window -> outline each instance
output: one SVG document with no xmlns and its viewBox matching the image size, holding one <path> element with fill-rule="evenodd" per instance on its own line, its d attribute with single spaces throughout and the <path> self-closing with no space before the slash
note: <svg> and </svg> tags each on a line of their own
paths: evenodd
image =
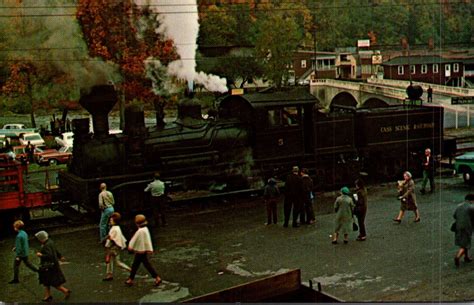
<svg viewBox="0 0 474 305">
<path fill-rule="evenodd" d="M 433 64 L 433 73 L 439 73 L 439 65 L 437 64 Z"/>
<path fill-rule="evenodd" d="M 459 64 L 458 63 L 454 63 L 453 66 L 453 72 L 459 72 Z"/>
<path fill-rule="evenodd" d="M 295 126 L 299 125 L 298 112 L 298 108 L 296 107 L 286 107 L 282 109 L 282 121 L 283 125 Z"/>
<path fill-rule="evenodd" d="M 414 65 L 410 65 L 410 74 L 416 74 L 416 66 Z"/>
<path fill-rule="evenodd" d="M 404 75 L 404 66 L 398 66 L 398 75 Z"/>
<path fill-rule="evenodd" d="M 268 125 L 270 127 L 293 126 L 299 126 L 299 115 L 297 107 L 285 107 L 281 109 L 272 109 L 267 111 Z"/>
<path fill-rule="evenodd" d="M 306 60 L 301 60 L 301 68 L 306 68 L 306 64 L 307 66 L 306 61 Z"/>
<path fill-rule="evenodd" d="M 425 64 L 424 63 L 421 67 L 421 72 L 422 74 L 426 74 L 427 72 L 427 65 Z"/>
</svg>

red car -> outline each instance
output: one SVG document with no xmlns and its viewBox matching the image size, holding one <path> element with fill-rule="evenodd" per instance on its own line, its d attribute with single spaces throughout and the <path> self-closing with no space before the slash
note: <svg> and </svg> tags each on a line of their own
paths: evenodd
<svg viewBox="0 0 474 305">
<path fill-rule="evenodd" d="M 45 152 L 39 154 L 37 159 L 37 163 L 41 165 L 48 165 L 65 164 L 69 162 L 69 161 L 72 157 L 72 147 L 70 146 L 64 146 L 66 147 L 62 147 L 58 150 L 51 150 L 43 151 Z"/>
<path fill-rule="evenodd" d="M 13 146 L 12 149 L 13 154 L 14 152 L 15 158 L 16 160 L 21 161 L 22 158 L 25 158 L 25 160 L 28 160 L 28 156 L 26 152 L 26 145 L 19 145 L 17 146 Z M 34 159 L 37 161 L 41 153 L 48 153 L 57 150 L 51 149 L 44 149 L 37 147 L 35 147 L 34 154 Z"/>
</svg>

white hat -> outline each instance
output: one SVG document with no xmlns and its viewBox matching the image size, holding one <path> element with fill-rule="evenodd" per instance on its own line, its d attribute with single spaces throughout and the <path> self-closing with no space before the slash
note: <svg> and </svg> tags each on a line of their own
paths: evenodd
<svg viewBox="0 0 474 305">
<path fill-rule="evenodd" d="M 44 241 L 48 240 L 48 233 L 45 231 L 40 231 L 36 233 L 35 236 L 40 242 L 44 242 Z"/>
</svg>

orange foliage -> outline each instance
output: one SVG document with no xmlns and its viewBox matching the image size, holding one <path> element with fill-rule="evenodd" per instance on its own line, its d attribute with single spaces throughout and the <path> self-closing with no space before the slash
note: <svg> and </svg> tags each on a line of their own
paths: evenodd
<svg viewBox="0 0 474 305">
<path fill-rule="evenodd" d="M 2 92 L 8 95 L 21 94 L 21 95 L 26 93 L 28 89 L 29 80 L 30 74 L 35 73 L 35 69 L 33 65 L 27 63 L 17 62 L 9 65 L 10 74 L 6 82 L 2 88 Z"/>
<path fill-rule="evenodd" d="M 124 80 L 121 86 L 127 101 L 135 98 L 147 101 L 154 98 L 152 91 L 151 93 L 152 84 L 145 76 L 145 60 L 150 57 L 158 58 L 165 65 L 178 57 L 172 40 L 167 40 L 160 34 L 156 33 L 154 28 L 146 30 L 142 35 L 137 35 L 139 29 L 136 26 L 140 18 L 155 18 L 156 15 L 148 11 L 141 10 L 130 1 L 88 0 L 79 0 L 76 16 L 81 26 L 84 38 L 88 46 L 89 55 L 93 57 L 99 57 L 107 61 L 112 61 L 118 65 Z"/>
</svg>

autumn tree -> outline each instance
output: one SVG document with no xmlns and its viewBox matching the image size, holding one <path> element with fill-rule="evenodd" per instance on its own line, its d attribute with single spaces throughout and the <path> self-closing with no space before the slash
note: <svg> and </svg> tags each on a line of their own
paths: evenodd
<svg viewBox="0 0 474 305">
<path fill-rule="evenodd" d="M 74 35 L 69 35 L 68 26 L 73 24 L 73 18 L 63 11 L 61 11 L 62 16 L 54 16 L 60 13 L 56 8 L 65 5 L 64 1 L 52 0 L 48 3 L 51 7 L 47 11 L 39 6 L 33 1 L 23 1 L 5 0 L 3 4 L 3 12 L 8 17 L 0 18 L 0 43 L 4 77 L 0 90 L 5 100 L 13 101 L 16 109 L 22 112 L 30 113 L 32 127 L 36 127 L 35 112 L 39 109 L 49 109 L 53 107 L 57 107 L 60 101 L 73 100 L 77 97 L 77 91 L 74 87 L 71 75 L 60 69 L 57 63 L 62 61 L 62 54 L 68 50 L 67 43 L 74 41 Z M 71 38 L 65 43 L 63 34 Z M 72 66 L 71 61 L 66 65 Z M 52 19 L 47 15 L 56 17 Z"/>
<path fill-rule="evenodd" d="M 152 82 L 147 76 L 146 61 L 151 59 L 156 60 L 165 65 L 176 59 L 177 55 L 172 41 L 156 31 L 159 25 L 156 13 L 150 7 L 144 6 L 139 7 L 131 1 L 85 0 L 78 0 L 77 17 L 91 57 L 99 57 L 106 61 L 111 61 L 117 64 L 123 81 L 117 87 L 123 96 L 122 103 L 134 100 L 140 100 L 144 102 L 152 102 L 160 115 L 161 119 L 157 124 L 162 124 L 164 101 L 161 97 L 154 94 L 152 90 L 153 86 Z M 121 114 L 123 119 L 123 106 Z"/>
</svg>

